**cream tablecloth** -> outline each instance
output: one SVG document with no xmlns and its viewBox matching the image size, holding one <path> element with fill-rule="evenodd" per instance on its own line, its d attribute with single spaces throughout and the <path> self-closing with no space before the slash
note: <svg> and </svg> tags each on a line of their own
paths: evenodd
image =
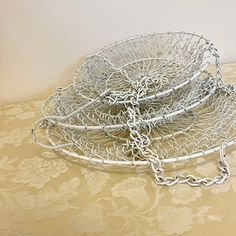
<svg viewBox="0 0 236 236">
<path fill-rule="evenodd" d="M 184 185 L 178 185 L 171 187 L 161 187 L 155 185 L 151 173 L 114 171 L 102 171 L 86 166 L 81 166 L 66 160 L 63 156 L 39 147 L 34 144 L 30 133 L 32 125 L 41 113 L 40 108 L 44 99 L 1 106 L 0 113 L 0 236 L 55 236 L 96 235 L 101 236 L 110 235 L 137 236 L 172 235 L 197 236 L 202 235 L 227 236 L 236 235 L 236 175 L 232 176 L 230 180 L 219 186 L 195 188 Z M 185 167 L 180 164 L 172 166 L 173 171 L 181 171 L 185 173 L 192 171 L 199 175 L 213 176 L 216 172 L 217 153 L 206 160 L 202 159 L 189 162 Z M 224 78 L 229 82 L 236 82 L 236 64 L 228 64 L 223 66 Z M 230 163 L 232 174 L 236 173 L 236 147 L 227 150 L 227 159 Z"/>
</svg>

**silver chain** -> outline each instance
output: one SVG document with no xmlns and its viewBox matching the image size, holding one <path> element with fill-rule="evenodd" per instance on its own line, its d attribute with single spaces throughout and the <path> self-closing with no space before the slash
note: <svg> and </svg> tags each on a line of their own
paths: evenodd
<svg viewBox="0 0 236 236">
<path fill-rule="evenodd" d="M 203 178 L 198 176 L 195 176 L 191 174 L 186 176 L 178 173 L 173 177 L 171 176 L 164 176 L 163 161 L 159 159 L 154 157 L 149 158 L 149 161 L 153 172 L 155 176 L 155 180 L 158 185 L 162 185 L 171 186 L 177 184 L 187 184 L 191 186 L 196 187 L 202 185 L 206 186 L 210 186 L 214 184 L 220 184 L 230 177 L 230 170 L 228 164 L 225 159 L 224 145 L 222 145 L 220 151 L 220 158 L 219 162 L 217 166 L 219 173 L 220 174 L 216 176 L 211 178 L 207 177 Z M 216 71 L 216 77 L 218 80 L 218 87 L 222 87 L 223 85 L 222 79 L 223 77 L 221 69 L 219 65 L 219 56 L 217 50 L 211 42 L 210 45 L 210 51 L 211 51 L 215 58 L 215 63 L 217 68 Z"/>
<path fill-rule="evenodd" d="M 194 187 L 202 185 L 209 186 L 215 184 L 220 184 L 230 177 L 230 172 L 229 167 L 225 159 L 224 145 L 221 146 L 220 153 L 220 158 L 217 168 L 218 166 L 219 175 L 211 178 L 207 177 L 204 178 L 190 174 L 186 176 L 179 173 L 175 174 L 175 177 L 170 176 L 164 176 L 164 170 L 163 168 L 164 162 L 157 157 L 153 155 L 152 151 L 148 147 L 150 143 L 150 140 L 148 136 L 140 133 L 140 127 L 137 125 L 136 120 L 140 115 L 139 104 L 139 98 L 146 93 L 147 85 L 147 81 L 143 86 L 142 83 L 143 81 L 136 82 L 132 83 L 132 91 L 127 95 L 125 100 L 129 100 L 128 104 L 125 104 L 128 114 L 129 120 L 128 118 L 127 124 L 130 134 L 131 141 L 124 145 L 124 149 L 131 151 L 133 155 L 138 153 L 144 157 L 149 156 L 149 161 L 153 172 L 155 176 L 155 180 L 158 185 L 162 185 L 171 186 L 177 184 L 187 184 Z M 216 78 L 218 78 L 218 87 L 221 87 L 222 83 L 222 73 L 219 64 L 219 57 L 216 48 L 211 43 L 210 46 L 212 53 L 215 57 L 215 61 L 217 69 L 216 74 Z"/>
<path fill-rule="evenodd" d="M 132 90 L 134 91 L 130 91 L 130 95 L 126 97 L 126 100 L 129 100 L 129 103 L 125 103 L 125 106 L 127 110 L 128 114 L 127 126 L 129 130 L 131 140 L 129 141 L 123 146 L 126 151 L 131 151 L 133 155 L 139 154 L 143 156 L 150 143 L 150 140 L 148 136 L 144 134 L 140 133 L 140 125 L 137 124 L 136 119 L 140 118 L 139 100 L 140 96 L 144 95 L 145 94 L 147 89 L 147 85 L 141 85 L 142 81 L 142 79 L 140 82 L 136 81 L 132 82 Z"/>
<path fill-rule="evenodd" d="M 155 180 L 158 185 L 162 185 L 171 186 L 177 184 L 182 184 L 184 183 L 189 185 L 195 187 L 202 185 L 206 186 L 210 186 L 214 184 L 220 184 L 230 177 L 230 171 L 229 166 L 225 159 L 224 145 L 222 145 L 220 151 L 220 159 L 217 167 L 218 167 L 219 174 L 216 176 L 211 178 L 207 177 L 203 178 L 198 176 L 190 175 L 185 176 L 181 174 L 177 173 L 174 177 L 167 177 L 163 175 L 164 171 L 162 167 L 163 167 L 163 161 L 158 159 L 150 158 L 149 160 L 152 170 L 153 171 L 155 176 Z"/>
</svg>

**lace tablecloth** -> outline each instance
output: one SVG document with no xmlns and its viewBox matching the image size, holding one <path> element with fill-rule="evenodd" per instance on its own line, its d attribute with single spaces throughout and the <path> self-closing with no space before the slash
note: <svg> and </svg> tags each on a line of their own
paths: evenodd
<svg viewBox="0 0 236 236">
<path fill-rule="evenodd" d="M 220 235 L 230 236 L 236 235 L 236 174 L 236 147 L 227 150 L 227 159 L 230 165 L 233 176 L 223 184 L 218 186 L 195 188 L 184 185 L 178 185 L 171 187 L 162 187 L 155 185 L 152 174 L 132 171 L 128 172 L 120 171 L 103 171 L 73 163 L 69 161 L 59 154 L 39 147 L 34 144 L 31 135 L 31 126 L 41 114 L 41 106 L 44 100 L 34 100 L 29 102 L 1 106 L 0 113 L 0 236 L 55 236 L 96 235 L 100 236 L 111 235 L 133 236 L 176 235 L 192 236 L 207 235 Z M 216 164 L 218 157 L 218 153 L 205 159 L 193 160 L 183 167 L 181 163 L 172 166 L 173 171 L 181 171 L 185 173 L 193 171 L 199 175 L 212 176 L 217 173 Z M 225 76 L 225 80 L 229 82 L 236 82 L 236 64 L 227 64 L 222 67 Z"/>
</svg>

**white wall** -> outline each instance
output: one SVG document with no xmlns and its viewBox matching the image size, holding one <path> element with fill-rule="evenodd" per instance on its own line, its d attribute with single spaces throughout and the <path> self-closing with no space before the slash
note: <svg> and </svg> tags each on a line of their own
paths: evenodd
<svg viewBox="0 0 236 236">
<path fill-rule="evenodd" d="M 32 0 L 0 0 L 0 102 L 8 102 L 25 99 L 44 90 L 48 86 L 63 78 L 71 78 L 80 58 L 113 41 L 143 33 L 173 31 L 187 31 L 202 34 L 212 40 L 219 49 L 222 62 L 236 61 L 236 0 L 230 0 L 137 0 Z"/>
</svg>

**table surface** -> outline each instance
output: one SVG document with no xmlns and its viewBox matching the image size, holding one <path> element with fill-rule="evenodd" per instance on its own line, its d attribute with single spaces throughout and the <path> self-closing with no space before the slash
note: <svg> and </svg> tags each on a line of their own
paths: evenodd
<svg viewBox="0 0 236 236">
<path fill-rule="evenodd" d="M 236 235 L 236 148 L 228 148 L 227 153 L 227 159 L 230 165 L 232 177 L 223 184 L 217 186 L 196 188 L 185 185 L 178 185 L 170 187 L 162 187 L 155 185 L 152 174 L 133 171 L 126 172 L 120 171 L 104 171 L 95 169 L 89 166 L 82 166 L 71 162 L 61 155 L 35 145 L 31 136 L 32 124 L 41 116 L 41 109 L 44 99 L 40 99 L 22 103 L 0 106 L 0 236 L 43 236 L 56 236 L 95 235 L 102 236 L 109 235 L 137 236 L 170 235 L 197 236 L 201 235 L 230 236 Z M 192 160 L 187 164 L 178 164 L 173 166 L 174 170 L 189 173 L 193 171 L 204 176 L 212 176 L 217 173 L 216 164 L 218 157 L 218 153 L 203 159 Z M 225 82 L 236 82 L 236 64 L 227 64 L 222 66 Z"/>
</svg>

